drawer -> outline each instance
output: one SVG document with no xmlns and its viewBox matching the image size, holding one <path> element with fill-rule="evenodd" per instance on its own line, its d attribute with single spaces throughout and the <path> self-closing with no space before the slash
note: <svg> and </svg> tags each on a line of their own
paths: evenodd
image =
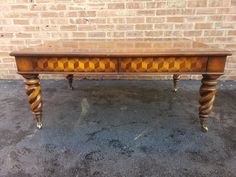
<svg viewBox="0 0 236 177">
<path fill-rule="evenodd" d="M 138 58 L 120 58 L 119 61 L 119 71 L 122 72 L 195 72 L 206 71 L 206 69 L 208 57 L 152 57 L 140 58 L 136 57 Z"/>
<path fill-rule="evenodd" d="M 27 71 L 54 72 L 116 72 L 118 67 L 118 60 L 114 58 L 71 58 L 49 57 L 29 58 L 25 57 L 27 58 L 17 58 L 16 61 L 18 69 L 18 71 L 27 72 Z"/>
</svg>

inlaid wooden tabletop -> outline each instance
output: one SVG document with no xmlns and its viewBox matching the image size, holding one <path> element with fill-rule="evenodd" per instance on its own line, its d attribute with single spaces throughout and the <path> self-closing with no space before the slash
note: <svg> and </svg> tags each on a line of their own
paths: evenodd
<svg viewBox="0 0 236 177">
<path fill-rule="evenodd" d="M 205 44 L 185 39 L 143 39 L 109 40 L 93 40 L 62 40 L 47 42 L 42 45 L 36 46 L 15 51 L 10 54 L 13 56 L 90 56 L 88 57 L 95 56 L 99 57 L 104 56 L 116 57 L 135 56 L 141 57 L 146 56 L 225 56 L 230 55 L 230 52 L 226 50 L 212 47 Z"/>
</svg>

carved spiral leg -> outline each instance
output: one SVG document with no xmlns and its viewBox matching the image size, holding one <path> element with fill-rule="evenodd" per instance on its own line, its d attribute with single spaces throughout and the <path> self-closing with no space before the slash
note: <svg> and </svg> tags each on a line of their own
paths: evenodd
<svg viewBox="0 0 236 177">
<path fill-rule="evenodd" d="M 178 88 L 178 83 L 180 79 L 180 75 L 178 74 L 174 74 L 173 77 L 174 87 L 173 91 L 176 92 L 177 92 Z"/>
<path fill-rule="evenodd" d="M 218 82 L 216 79 L 220 77 L 220 75 L 211 75 L 203 74 L 202 83 L 201 87 L 200 88 L 200 98 L 199 102 L 200 104 L 199 111 L 199 115 L 201 126 L 201 128 L 203 132 L 207 132 L 208 130 L 207 123 L 207 119 L 208 119 L 213 107 L 213 104 L 215 99 L 216 91 L 216 87 L 218 83 Z"/>
<path fill-rule="evenodd" d="M 28 97 L 28 101 L 31 106 L 31 109 L 33 113 L 35 116 L 36 120 L 36 124 L 37 128 L 41 129 L 42 127 L 42 99 L 40 83 L 40 79 L 38 78 L 38 74 L 31 74 L 29 75 L 23 75 L 23 76 L 25 79 L 24 84 L 25 82 L 25 91 Z"/>
<path fill-rule="evenodd" d="M 73 90 L 74 89 L 72 84 L 73 82 L 73 74 L 70 74 L 66 76 L 66 77 L 68 81 L 68 85 L 69 89 Z"/>
</svg>

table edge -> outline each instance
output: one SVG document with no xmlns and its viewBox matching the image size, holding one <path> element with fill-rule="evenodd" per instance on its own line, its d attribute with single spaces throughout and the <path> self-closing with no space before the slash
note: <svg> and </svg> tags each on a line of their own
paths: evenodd
<svg viewBox="0 0 236 177">
<path fill-rule="evenodd" d="M 167 56 L 165 57 L 172 56 L 231 56 L 232 54 L 232 52 L 228 51 L 215 51 L 209 52 L 211 51 L 203 52 L 204 51 L 198 52 L 173 52 L 165 53 L 167 52 L 160 53 L 162 52 L 156 53 L 124 53 L 126 54 L 118 53 L 111 53 L 107 54 L 103 53 L 52 53 L 34 53 L 20 52 L 14 51 L 9 54 L 10 56 L 21 57 L 156 57 Z"/>
</svg>

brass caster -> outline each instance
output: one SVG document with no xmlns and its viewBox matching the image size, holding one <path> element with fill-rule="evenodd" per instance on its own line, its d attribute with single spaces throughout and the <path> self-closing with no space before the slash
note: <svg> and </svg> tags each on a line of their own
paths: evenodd
<svg viewBox="0 0 236 177">
<path fill-rule="evenodd" d="M 174 92 L 176 93 L 178 90 L 178 88 L 174 88 L 173 91 Z"/>
<path fill-rule="evenodd" d="M 208 128 L 207 125 L 202 125 L 201 127 L 201 131 L 205 133 L 208 132 Z"/>
<path fill-rule="evenodd" d="M 68 87 L 70 90 L 74 90 L 74 87 L 69 85 Z"/>
<path fill-rule="evenodd" d="M 36 127 L 39 129 L 43 128 L 42 127 L 42 116 L 40 112 L 39 114 L 35 114 L 36 122 Z"/>
<path fill-rule="evenodd" d="M 42 127 L 42 123 L 41 122 L 37 122 L 36 126 L 37 126 L 38 129 L 41 129 Z"/>
</svg>

